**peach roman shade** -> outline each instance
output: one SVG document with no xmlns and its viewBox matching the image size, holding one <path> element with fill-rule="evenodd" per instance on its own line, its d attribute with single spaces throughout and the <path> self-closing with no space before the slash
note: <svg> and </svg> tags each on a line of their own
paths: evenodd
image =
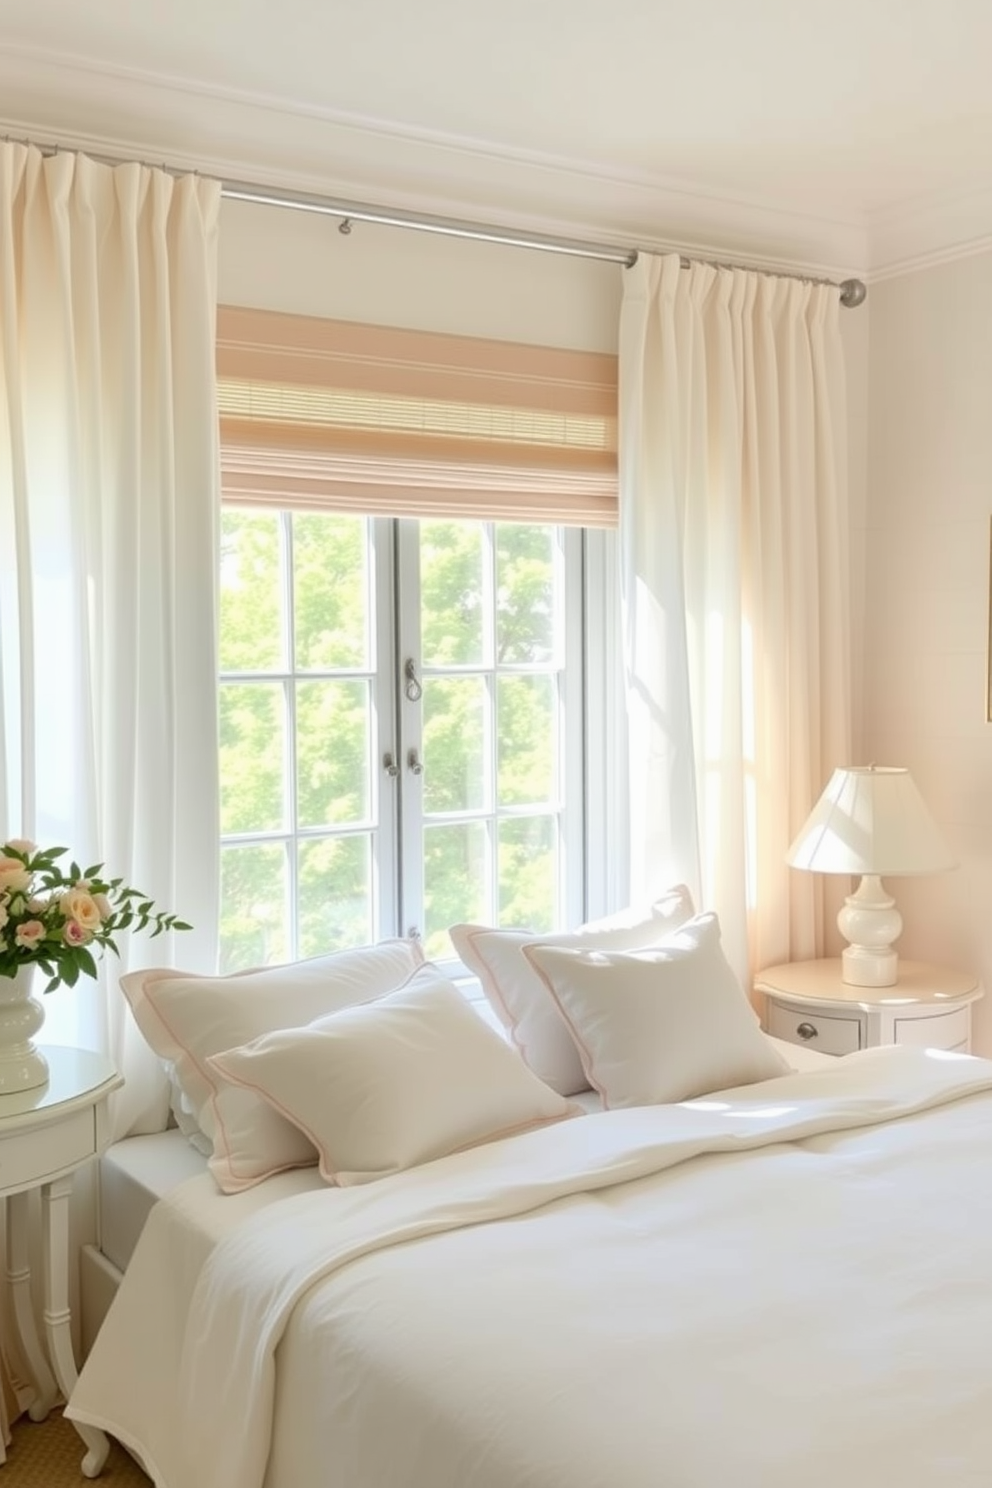
<svg viewBox="0 0 992 1488">
<path fill-rule="evenodd" d="M 217 354 L 223 494 L 228 501 L 404 516 L 451 516 L 608 526 L 617 522 L 617 361 L 611 356 L 222 306 L 218 312 Z"/>
</svg>

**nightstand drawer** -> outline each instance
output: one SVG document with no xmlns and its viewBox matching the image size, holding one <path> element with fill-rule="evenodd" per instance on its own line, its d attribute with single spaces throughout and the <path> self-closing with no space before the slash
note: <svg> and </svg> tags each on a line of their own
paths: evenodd
<svg viewBox="0 0 992 1488">
<path fill-rule="evenodd" d="M 5 1139 L 0 1135 L 0 1185 L 7 1190 L 15 1190 L 21 1187 L 38 1185 L 66 1170 L 78 1166 L 97 1151 L 93 1109 L 82 1109 L 35 1131 L 20 1132 Z"/>
<path fill-rule="evenodd" d="M 952 1009 L 939 1015 L 913 1018 L 897 1017 L 894 1022 L 894 1039 L 896 1043 L 945 1050 L 953 1050 L 968 1044 L 970 1033 L 970 1007 Z"/>
<path fill-rule="evenodd" d="M 860 1018 L 837 1016 L 782 1003 L 768 998 L 765 1030 L 772 1036 L 796 1044 L 805 1045 L 821 1053 L 837 1056 L 857 1051 L 863 1046 L 862 1023 Z"/>
</svg>

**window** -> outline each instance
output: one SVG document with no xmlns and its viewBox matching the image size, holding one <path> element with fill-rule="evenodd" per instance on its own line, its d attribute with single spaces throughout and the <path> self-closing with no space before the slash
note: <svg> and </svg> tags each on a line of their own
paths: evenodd
<svg viewBox="0 0 992 1488">
<path fill-rule="evenodd" d="M 458 921 L 530 924 L 547 929 L 583 914 L 582 534 L 575 528 L 474 521 L 387 521 L 341 514 L 229 506 L 223 514 L 221 581 L 222 970 L 281 961 L 415 929 L 433 960 L 451 956 L 446 927 Z"/>
<path fill-rule="evenodd" d="M 222 970 L 282 961 L 401 933 L 419 933 L 432 959 L 451 957 L 447 926 L 461 920 L 555 928 L 608 908 L 609 625 L 605 554 L 616 518 L 615 358 L 220 308 L 218 361 L 224 505 L 221 550 Z"/>
</svg>

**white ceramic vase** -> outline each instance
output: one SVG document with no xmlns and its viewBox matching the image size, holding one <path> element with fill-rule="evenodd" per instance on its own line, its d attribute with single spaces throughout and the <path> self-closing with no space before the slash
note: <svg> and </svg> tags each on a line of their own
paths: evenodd
<svg viewBox="0 0 992 1488">
<path fill-rule="evenodd" d="M 45 1012 L 41 1002 L 32 995 L 35 978 L 35 966 L 30 964 L 20 968 L 13 978 L 0 975 L 0 1096 L 33 1089 L 47 1084 L 49 1074 L 47 1062 L 32 1040 L 44 1024 Z"/>
</svg>

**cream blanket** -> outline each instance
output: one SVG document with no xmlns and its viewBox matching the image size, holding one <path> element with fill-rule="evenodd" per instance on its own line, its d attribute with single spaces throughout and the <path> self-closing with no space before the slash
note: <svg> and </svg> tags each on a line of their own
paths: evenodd
<svg viewBox="0 0 992 1488">
<path fill-rule="evenodd" d="M 793 1075 L 684 1106 L 606 1112 L 488 1145 L 355 1190 L 311 1189 L 312 1173 L 272 1181 L 278 1202 L 254 1198 L 198 1230 L 182 1223 L 183 1208 L 206 1198 L 191 1186 L 155 1208 L 69 1406 L 69 1415 L 105 1428 L 138 1451 L 161 1488 L 695 1488 L 989 1488 L 992 1461 L 992 1062 L 889 1048 L 848 1057 L 815 1074 Z"/>
</svg>

